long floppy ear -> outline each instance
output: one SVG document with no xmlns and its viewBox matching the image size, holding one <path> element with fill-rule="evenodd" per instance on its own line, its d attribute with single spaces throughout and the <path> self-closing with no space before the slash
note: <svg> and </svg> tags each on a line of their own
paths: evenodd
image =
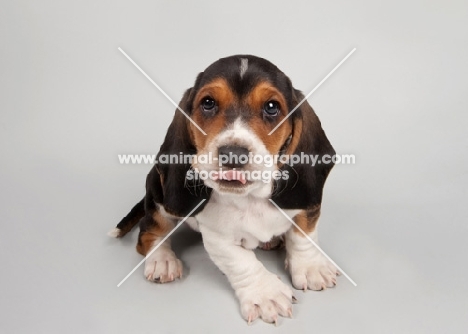
<svg viewBox="0 0 468 334">
<path fill-rule="evenodd" d="M 151 202 L 150 197 L 155 202 L 163 205 L 166 211 L 176 216 L 182 217 L 187 216 L 194 207 L 200 203 L 203 198 L 207 200 L 191 215 L 194 215 L 202 210 L 211 194 L 211 188 L 203 187 L 203 183 L 194 185 L 192 181 L 187 181 L 187 172 L 191 170 L 191 164 L 187 157 L 197 153 L 196 149 L 193 143 L 189 128 L 189 121 L 180 111 L 176 110 L 173 120 L 168 129 L 163 143 L 157 156 L 157 163 L 148 175 L 146 187 L 147 189 L 147 196 L 146 201 L 151 207 Z M 192 87 L 185 92 L 179 105 L 181 109 L 190 114 L 192 93 Z"/>
<path fill-rule="evenodd" d="M 330 159 L 336 154 L 323 130 L 320 121 L 306 99 L 302 104 L 291 116 L 293 129 L 292 136 L 289 146 L 285 150 L 285 154 L 294 155 L 305 159 L 305 155 L 309 155 L 309 161 L 303 161 L 292 166 L 289 164 L 282 165 L 281 169 L 288 172 L 289 179 L 285 180 L 280 180 L 272 196 L 272 200 L 279 206 L 284 209 L 307 209 L 321 203 L 323 188 L 327 177 L 334 164 Z M 300 91 L 294 89 L 294 97 L 296 101 L 301 101 L 304 97 Z M 325 155 L 330 162 L 325 164 L 322 159 Z M 316 160 L 316 164 L 312 166 L 311 154 Z"/>
</svg>

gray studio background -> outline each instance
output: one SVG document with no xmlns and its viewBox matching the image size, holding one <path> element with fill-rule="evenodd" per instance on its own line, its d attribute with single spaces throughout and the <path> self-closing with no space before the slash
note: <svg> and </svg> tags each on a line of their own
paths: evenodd
<svg viewBox="0 0 468 334">
<path fill-rule="evenodd" d="M 275 332 L 346 333 L 465 333 L 467 329 L 467 147 L 468 3 L 461 1 L 345 1 L 323 2 L 237 1 L 233 2 L 195 1 L 184 3 L 173 1 L 2 1 L 0 15 L 0 135 L 1 163 L 0 186 L 1 219 L 0 332 L 5 333 L 251 333 Z M 197 234 L 182 228 L 172 242 L 185 267 L 185 279 L 166 285 L 151 284 L 144 279 L 142 267 L 119 288 L 115 286 L 142 258 L 135 252 L 136 231 L 123 240 L 112 240 L 105 235 L 143 195 L 148 165 L 119 165 L 117 155 L 128 153 L 156 153 L 174 113 L 174 108 L 116 48 L 122 47 L 176 102 L 206 66 L 221 57 L 245 52 L 268 58 L 290 76 L 295 86 L 307 93 L 355 46 L 358 50 L 309 99 L 338 153 L 356 154 L 356 165 L 336 166 L 326 184 L 320 228 L 322 247 L 359 285 L 354 288 L 342 275 L 336 288 L 322 292 L 295 292 L 300 302 L 294 306 L 294 319 L 281 319 L 279 328 L 256 321 L 250 329 L 241 318 L 237 301 L 225 278 L 210 261 Z M 257 253 L 266 266 L 288 281 L 281 252 Z"/>
</svg>

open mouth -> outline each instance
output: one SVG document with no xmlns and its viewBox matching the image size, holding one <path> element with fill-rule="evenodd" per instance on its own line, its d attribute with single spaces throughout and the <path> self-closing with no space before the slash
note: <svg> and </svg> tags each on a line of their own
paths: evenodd
<svg viewBox="0 0 468 334">
<path fill-rule="evenodd" d="M 253 183 L 252 181 L 247 180 L 243 171 L 231 170 L 224 170 L 226 171 L 221 171 L 213 178 L 222 188 L 226 190 L 233 189 L 239 189 L 244 188 Z"/>
<path fill-rule="evenodd" d="M 240 195 L 244 194 L 247 190 L 247 188 L 254 182 L 252 181 L 247 181 L 243 183 L 237 180 L 217 180 L 216 182 L 218 185 L 218 191 L 222 193 L 238 194 Z"/>
<path fill-rule="evenodd" d="M 247 181 L 243 182 L 236 180 L 216 180 L 217 183 L 226 187 L 234 187 L 239 188 L 246 187 L 254 182 L 250 181 Z"/>
</svg>

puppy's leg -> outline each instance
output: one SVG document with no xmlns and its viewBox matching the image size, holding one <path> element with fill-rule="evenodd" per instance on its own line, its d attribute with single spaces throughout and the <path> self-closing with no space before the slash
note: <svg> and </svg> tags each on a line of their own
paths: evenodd
<svg viewBox="0 0 468 334">
<path fill-rule="evenodd" d="M 160 283 L 172 282 L 176 278 L 181 278 L 183 267 L 181 262 L 175 255 L 171 248 L 170 240 L 169 238 L 163 243 L 146 259 L 144 274 L 148 280 Z M 157 210 L 151 214 L 147 214 L 140 222 L 140 232 L 137 247 L 137 251 L 141 254 L 145 256 L 155 247 L 159 244 L 164 237 L 174 228 L 174 224 L 169 220 L 163 217 Z"/>
<path fill-rule="evenodd" d="M 311 290 L 322 290 L 336 285 L 337 268 L 325 258 L 315 246 L 300 232 L 293 226 L 286 234 L 286 248 L 287 254 L 285 264 L 289 269 L 292 279 L 293 285 L 296 289 Z M 320 204 L 315 207 L 302 212 L 293 218 L 296 223 L 312 240 L 318 244 L 317 224 L 320 213 Z"/>
<path fill-rule="evenodd" d="M 231 235 L 229 236 L 200 224 L 200 230 L 202 234 L 204 245 L 210 257 L 218 267 L 227 277 L 235 291 L 240 302 L 242 317 L 250 323 L 260 316 L 264 321 L 272 323 L 277 321 L 278 315 L 290 317 L 292 314 L 292 291 L 289 286 L 281 282 L 277 276 L 271 273 L 257 260 L 253 251 L 242 246 L 249 243 L 243 243 L 242 240 L 234 240 Z"/>
</svg>

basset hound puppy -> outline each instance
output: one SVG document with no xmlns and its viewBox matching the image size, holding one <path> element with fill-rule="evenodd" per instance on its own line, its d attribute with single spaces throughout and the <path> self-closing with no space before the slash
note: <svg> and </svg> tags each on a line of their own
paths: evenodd
<svg viewBox="0 0 468 334">
<path fill-rule="evenodd" d="M 146 195 L 117 226 L 112 233 L 114 237 L 122 237 L 138 223 L 140 228 L 137 251 L 145 256 L 174 228 L 175 224 L 191 212 L 201 201 L 205 200 L 186 221 L 192 227 L 201 232 L 205 249 L 212 260 L 227 277 L 239 300 L 242 317 L 250 323 L 257 318 L 276 323 L 278 316 L 292 317 L 292 304 L 295 300 L 291 288 L 263 266 L 257 259 L 253 251 L 258 245 L 268 248 L 280 237 L 284 240 L 286 255 L 285 264 L 291 275 L 293 286 L 297 289 L 321 290 L 336 285 L 337 270 L 270 200 L 292 219 L 311 238 L 317 243 L 317 224 L 320 214 L 323 186 L 334 163 L 318 163 L 314 165 L 302 162 L 293 164 L 277 159 L 271 165 L 250 157 L 283 156 L 334 156 L 335 152 L 324 132 L 317 116 L 306 100 L 285 120 L 286 116 L 304 99 L 303 94 L 294 88 L 289 78 L 274 65 L 265 59 L 249 55 L 237 55 L 218 60 L 197 76 L 194 86 L 185 92 L 179 106 L 191 120 L 177 109 L 158 154 L 156 163 L 148 175 L 146 182 Z M 182 277 L 183 265 L 171 248 L 170 240 L 168 239 L 146 259 L 144 273 L 148 280 L 163 283 Z M 269 179 L 252 177 L 256 171 L 257 175 L 274 175 Z M 211 176 L 200 179 L 203 173 Z M 166 157 L 172 157 L 174 161 L 168 162 Z"/>
</svg>

